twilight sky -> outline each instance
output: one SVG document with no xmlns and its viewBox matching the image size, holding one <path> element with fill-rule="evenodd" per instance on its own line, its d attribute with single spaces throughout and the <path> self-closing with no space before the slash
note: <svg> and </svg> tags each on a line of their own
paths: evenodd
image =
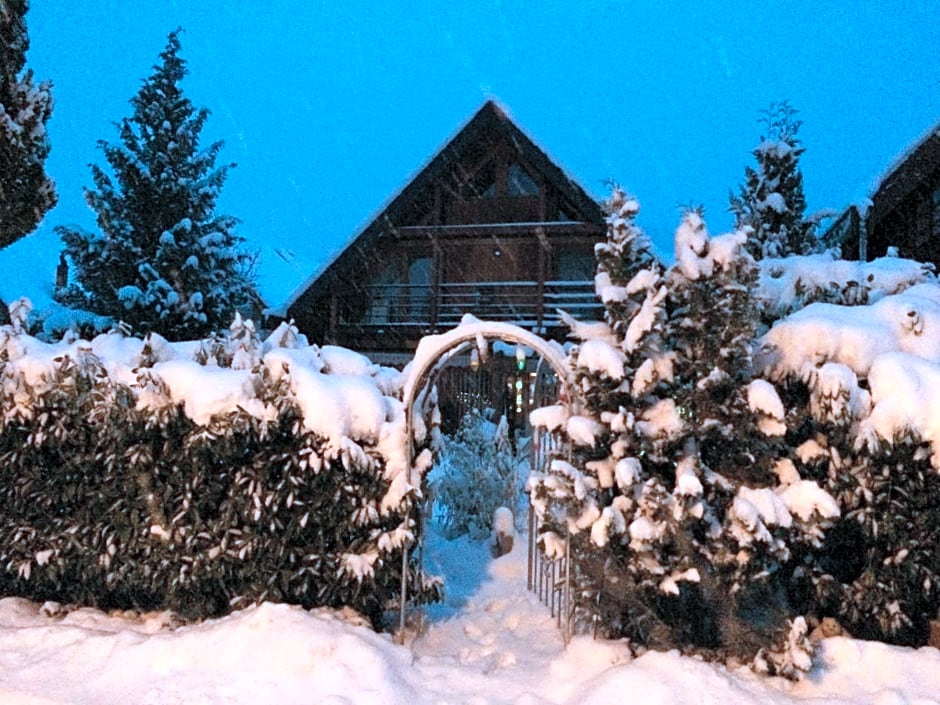
<svg viewBox="0 0 940 705">
<path fill-rule="evenodd" d="M 54 81 L 55 112 L 49 126 L 53 150 L 46 167 L 58 184 L 59 202 L 36 233 L 0 254 L 7 277 L 1 293 L 8 300 L 24 293 L 41 300 L 51 284 L 60 244 L 51 228 L 61 224 L 96 225 L 81 192 L 91 181 L 88 163 L 105 164 L 97 140 L 117 141 L 115 122 L 130 114 L 129 100 L 152 70 L 171 30 L 182 25 L 182 54 L 191 72 L 182 86 L 196 106 L 211 109 L 203 140 L 225 140 L 220 162 L 237 161 L 220 198 L 220 210 L 240 218 L 247 247 L 261 251 L 259 284 L 269 303 L 277 304 L 346 244 L 488 98 L 496 98 L 531 137 L 594 196 L 605 196 L 604 182 L 613 178 L 640 198 L 640 223 L 668 257 L 681 204 L 704 204 L 712 233 L 728 230 L 727 193 L 738 185 L 762 132 L 758 113 L 775 100 L 787 99 L 800 111 L 804 183 L 810 211 L 842 207 L 867 195 L 870 185 L 903 150 L 940 119 L 940 2 L 929 0 L 621 2 L 584 1 L 364 2 L 287 0 L 253 3 L 211 0 L 32 0 L 27 20 L 31 42 L 27 63 L 39 78 Z"/>
</svg>

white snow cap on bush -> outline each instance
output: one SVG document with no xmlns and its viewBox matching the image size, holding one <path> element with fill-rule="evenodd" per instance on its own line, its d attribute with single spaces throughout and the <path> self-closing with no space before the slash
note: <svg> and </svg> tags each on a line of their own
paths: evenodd
<svg viewBox="0 0 940 705">
<path fill-rule="evenodd" d="M 568 419 L 568 410 L 564 405 L 556 404 L 535 409 L 530 412 L 529 417 L 530 424 L 534 427 L 539 428 L 543 428 L 548 431 L 554 431 L 563 427 L 566 423 Z"/>
<path fill-rule="evenodd" d="M 762 416 L 758 421 L 758 428 L 767 435 L 782 436 L 786 431 L 786 426 L 783 422 L 785 415 L 784 406 L 774 386 L 765 380 L 761 379 L 754 379 L 746 388 L 748 404 L 751 411 Z"/>
<path fill-rule="evenodd" d="M 274 419 L 277 412 L 257 398 L 262 384 L 255 371 L 198 364 L 193 357 L 203 346 L 203 341 L 169 343 L 159 336 L 150 336 L 147 341 L 110 332 L 90 340 L 48 344 L 26 335 L 16 335 L 9 327 L 0 329 L 0 346 L 8 356 L 6 385 L 29 385 L 18 391 L 16 410 L 29 412 L 32 396 L 51 387 L 60 360 L 67 356 L 78 362 L 91 356 L 99 361 L 112 381 L 130 386 L 140 406 L 153 406 L 169 402 L 181 404 L 187 416 L 196 424 L 207 425 L 214 415 L 230 413 L 240 409 L 260 419 Z M 303 338 L 289 335 L 289 330 L 278 329 L 275 340 L 266 341 L 259 349 L 265 351 L 262 363 L 275 381 L 289 375 L 291 391 L 302 414 L 304 427 L 326 439 L 328 454 L 347 456 L 351 454 L 366 456 L 359 443 L 374 447 L 386 459 L 385 474 L 393 482 L 384 509 L 395 505 L 414 483 L 409 476 L 409 460 L 402 455 L 405 421 L 398 398 L 400 373 L 379 367 L 360 354 L 337 347 L 278 347 L 282 344 L 302 345 Z M 142 368 L 144 348 L 147 342 L 156 361 L 151 368 Z M 163 399 L 153 382 L 164 384 L 170 399 Z"/>
<path fill-rule="evenodd" d="M 759 262 L 760 269 L 759 280 L 756 296 L 768 307 L 779 310 L 793 309 L 800 305 L 801 292 L 827 291 L 833 288 L 843 289 L 853 282 L 868 292 L 869 301 L 873 303 L 884 296 L 898 293 L 916 284 L 933 281 L 933 277 L 923 263 L 889 256 L 866 262 L 837 259 L 829 253 L 780 258 L 765 258 Z"/>
<path fill-rule="evenodd" d="M 825 519 L 834 519 L 840 517 L 840 509 L 835 499 L 814 481 L 802 480 L 789 484 L 777 490 L 778 494 L 790 513 L 795 515 L 804 521 L 808 521 L 816 514 Z"/>
<path fill-rule="evenodd" d="M 935 391 L 940 383 L 940 286 L 934 283 L 922 283 L 870 305 L 853 307 L 819 303 L 810 305 L 776 324 L 764 337 L 763 342 L 772 352 L 766 372 L 773 379 L 791 376 L 806 380 L 811 389 L 813 414 L 822 419 L 859 423 L 859 443 L 874 447 L 912 432 L 933 446 L 932 465 L 940 470 L 940 400 Z M 867 380 L 869 390 L 862 389 L 858 380 Z"/>
<path fill-rule="evenodd" d="M 936 393 L 940 386 L 940 364 L 901 352 L 882 355 L 873 364 L 868 377 L 873 407 L 870 415 L 863 425 L 861 435 L 873 442 L 877 439 L 890 442 L 907 431 L 913 431 L 934 447 L 931 462 L 934 468 L 940 469 L 940 396 Z"/>
<path fill-rule="evenodd" d="M 860 377 L 866 377 L 877 355 L 898 351 L 907 352 L 927 360 L 940 360 L 940 287 L 935 284 L 920 284 L 900 294 L 886 297 L 869 306 L 845 306 L 823 303 L 814 303 L 775 324 L 763 339 L 763 344 L 774 351 L 768 372 L 774 378 L 790 375 L 800 376 L 805 365 L 821 365 L 826 362 L 837 362 L 848 366 Z"/>
<path fill-rule="evenodd" d="M 596 374 L 600 374 L 616 381 L 623 379 L 625 373 L 624 369 L 626 358 L 623 352 L 603 340 L 593 339 L 582 342 L 578 350 L 577 362 L 578 366 Z"/>
<path fill-rule="evenodd" d="M 566 426 L 566 432 L 568 436 L 575 445 L 587 447 L 595 447 L 597 439 L 603 431 L 603 426 L 593 419 L 584 416 L 576 415 L 568 419 Z"/>
</svg>

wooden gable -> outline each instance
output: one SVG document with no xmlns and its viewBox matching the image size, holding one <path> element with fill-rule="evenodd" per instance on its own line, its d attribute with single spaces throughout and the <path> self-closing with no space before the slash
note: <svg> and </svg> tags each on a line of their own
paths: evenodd
<svg viewBox="0 0 940 705">
<path fill-rule="evenodd" d="M 882 257 L 890 246 L 896 247 L 900 256 L 940 265 L 940 125 L 938 125 L 908 153 L 882 181 L 872 198 L 866 219 L 867 257 Z"/>
<path fill-rule="evenodd" d="M 881 181 L 871 198 L 871 203 L 864 213 L 854 206 L 850 207 L 828 230 L 823 237 L 827 245 L 841 245 L 843 257 L 864 260 L 884 256 L 890 246 L 897 249 L 899 256 L 940 265 L 940 125 L 936 125 L 904 155 L 898 161 Z"/>
<path fill-rule="evenodd" d="M 604 221 L 599 206 L 528 138 L 494 102 L 487 102 L 472 118 L 334 261 L 289 301 L 285 312 L 303 331 L 315 339 L 363 348 L 411 349 L 422 334 L 453 325 L 455 312 L 466 309 L 516 322 L 542 326 L 546 307 L 546 283 L 560 280 L 589 281 L 593 270 L 593 245 L 604 237 Z"/>
</svg>

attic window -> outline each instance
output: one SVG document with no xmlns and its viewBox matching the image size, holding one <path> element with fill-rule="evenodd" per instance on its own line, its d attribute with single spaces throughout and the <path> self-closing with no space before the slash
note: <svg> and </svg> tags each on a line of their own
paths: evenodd
<svg viewBox="0 0 940 705">
<path fill-rule="evenodd" d="M 509 196 L 536 196 L 540 193 L 538 186 L 526 170 L 516 163 L 509 165 L 507 177 L 507 192 Z"/>
</svg>

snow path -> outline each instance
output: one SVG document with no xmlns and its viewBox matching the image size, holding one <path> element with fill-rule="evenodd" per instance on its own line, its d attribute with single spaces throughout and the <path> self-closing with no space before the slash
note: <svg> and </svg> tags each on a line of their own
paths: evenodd
<svg viewBox="0 0 940 705">
<path fill-rule="evenodd" d="M 14 598 L 0 599 L 0 705 L 459 705 L 605 705 L 632 701 L 646 705 L 738 704 L 769 705 L 870 703 L 874 705 L 936 705 L 940 700 L 940 651 L 929 648 L 913 650 L 841 638 L 824 641 L 811 676 L 797 684 L 759 677 L 744 669 L 731 670 L 671 653 L 648 653 L 633 660 L 623 644 L 577 637 L 565 648 L 549 612 L 526 589 L 525 543 L 520 540 L 512 554 L 490 561 L 485 544 L 432 538 L 425 554 L 428 566 L 447 575 L 450 591 L 444 605 L 427 608 L 425 629 L 408 647 L 396 646 L 388 634 L 378 634 L 334 612 L 265 603 L 219 619 L 169 630 L 165 614 L 133 619 L 82 609 L 57 618 L 43 615 L 36 604 Z"/>
<path fill-rule="evenodd" d="M 628 662 L 631 656 L 625 645 L 594 642 L 578 657 L 577 643 L 566 652 L 561 634 L 548 610 L 526 587 L 527 570 L 525 537 L 518 537 L 511 554 L 490 561 L 485 543 L 458 540 L 452 548 L 432 536 L 429 541 L 426 562 L 432 572 L 437 563 L 447 577 L 448 592 L 444 607 L 428 609 L 430 621 L 425 630 L 412 644 L 416 669 L 422 673 L 422 682 L 445 702 L 457 692 L 487 693 L 479 702 L 498 702 L 526 704 L 568 702 L 581 679 L 599 674 L 614 664 Z M 487 579 L 476 587 L 472 582 L 482 576 Z M 552 693 L 551 699 L 545 700 L 545 693 Z"/>
</svg>

